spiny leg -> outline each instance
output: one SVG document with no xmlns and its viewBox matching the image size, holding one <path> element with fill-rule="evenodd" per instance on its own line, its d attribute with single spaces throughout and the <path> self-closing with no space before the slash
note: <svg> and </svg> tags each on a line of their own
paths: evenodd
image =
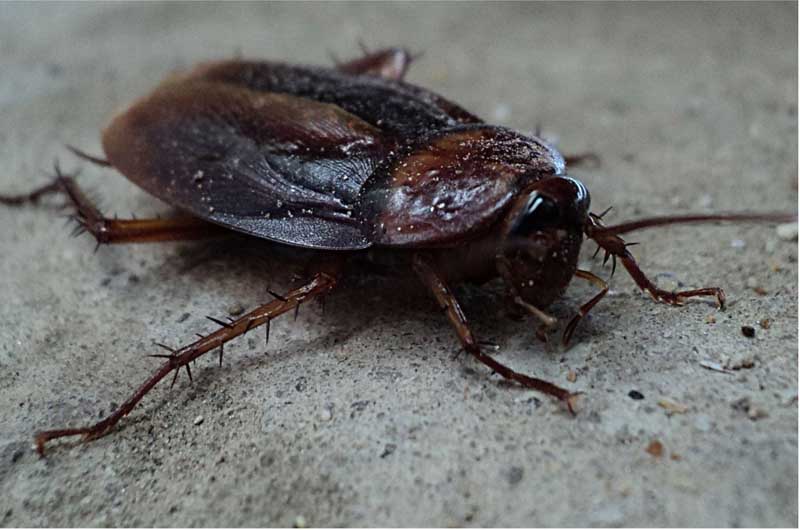
<svg viewBox="0 0 800 530">
<path fill-rule="evenodd" d="M 516 382 L 521 385 L 555 397 L 566 404 L 571 413 L 574 413 L 574 401 L 578 394 L 570 392 L 549 382 L 516 372 L 487 355 L 481 352 L 479 344 L 468 325 L 466 318 L 457 300 L 448 287 L 444 279 L 424 257 L 416 255 L 413 262 L 414 270 L 446 313 L 458 336 L 464 350 L 505 378 Z"/>
<path fill-rule="evenodd" d="M 135 407 L 142 398 L 159 382 L 173 371 L 177 374 L 180 369 L 185 368 L 190 378 L 189 363 L 204 354 L 217 348 L 222 348 L 226 342 L 259 326 L 267 324 L 274 318 L 293 309 L 302 303 L 327 293 L 336 285 L 335 277 L 321 271 L 310 282 L 265 304 L 229 323 L 221 323 L 220 329 L 190 344 L 172 351 L 169 355 L 155 355 L 166 358 L 164 364 L 149 377 L 127 400 L 108 416 L 94 425 L 78 428 L 69 428 L 43 431 L 35 434 L 35 441 L 38 453 L 43 454 L 45 443 L 56 438 L 81 435 L 84 441 L 95 439 L 104 435 Z"/>
<path fill-rule="evenodd" d="M 387 48 L 371 52 L 362 44 L 360 45 L 365 56 L 345 62 L 336 64 L 336 69 L 342 72 L 357 75 L 372 75 L 391 80 L 402 80 L 412 62 L 419 55 L 412 55 L 407 49 L 398 47 Z"/>
<path fill-rule="evenodd" d="M 648 293 L 655 301 L 679 306 L 684 304 L 689 297 L 712 296 L 716 298 L 717 305 L 720 310 L 724 308 L 726 299 L 724 291 L 718 287 L 710 287 L 684 291 L 672 292 L 660 289 L 650 281 L 639 267 L 631 254 L 626 249 L 624 254 L 618 257 L 627 271 L 639 288 Z"/>
<path fill-rule="evenodd" d="M 726 298 L 723 289 L 716 287 L 710 287 L 676 292 L 672 292 L 661 289 L 651 282 L 637 264 L 633 256 L 627 249 L 628 245 L 617 235 L 604 230 L 597 216 L 590 216 L 589 220 L 590 224 L 587 233 L 598 245 L 606 251 L 606 260 L 610 254 L 614 260 L 619 259 L 639 288 L 649 294 L 655 301 L 679 306 L 684 304 L 689 297 L 712 296 L 716 298 L 717 305 L 720 309 L 724 308 Z"/>
<path fill-rule="evenodd" d="M 17 195 L 0 195 L 0 203 L 9 206 L 20 206 L 28 204 L 37 204 L 40 199 L 44 196 L 64 192 L 61 186 L 56 180 L 33 190 L 28 193 Z"/>
<path fill-rule="evenodd" d="M 52 182 L 27 194 L 15 196 L 0 196 L 0 203 L 12 206 L 19 206 L 29 203 L 36 203 L 44 194 L 63 193 L 76 210 L 72 217 L 79 225 L 77 233 L 88 231 L 93 235 L 98 244 L 119 243 L 139 243 L 169 241 L 190 240 L 216 236 L 225 233 L 225 229 L 194 217 L 183 217 L 163 219 L 138 219 L 123 220 L 106 218 L 81 189 L 73 177 L 62 173 L 56 164 L 55 170 L 56 176 Z"/>
<path fill-rule="evenodd" d="M 568 344 L 579 322 L 607 293 L 609 289 L 608 283 L 591 272 L 578 269 L 574 275 L 579 278 L 584 279 L 592 283 L 602 290 L 587 302 L 581 305 L 577 314 L 571 320 L 566 327 L 562 337 L 562 342 L 565 347 Z"/>
</svg>

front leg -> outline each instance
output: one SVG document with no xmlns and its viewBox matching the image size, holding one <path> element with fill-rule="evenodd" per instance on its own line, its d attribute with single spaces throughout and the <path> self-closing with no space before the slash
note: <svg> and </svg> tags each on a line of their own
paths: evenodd
<svg viewBox="0 0 800 530">
<path fill-rule="evenodd" d="M 679 306 L 684 304 L 689 297 L 710 296 L 715 298 L 719 310 L 724 308 L 726 299 L 724 291 L 718 287 L 709 287 L 684 291 L 672 292 L 661 289 L 651 282 L 640 268 L 632 255 L 627 249 L 628 245 L 616 234 L 603 228 L 598 217 L 590 217 L 590 224 L 587 233 L 606 253 L 606 260 L 611 255 L 615 267 L 616 259 L 620 259 L 624 267 L 639 288 L 650 295 L 655 301 Z"/>
<path fill-rule="evenodd" d="M 516 382 L 521 385 L 555 397 L 566 404 L 570 412 L 574 414 L 574 402 L 578 394 L 572 393 L 549 382 L 516 372 L 481 351 L 477 340 L 469 327 L 465 316 L 457 300 L 448 287 L 442 275 L 435 270 L 432 264 L 419 254 L 414 257 L 413 265 L 416 273 L 446 313 L 458 336 L 464 350 L 505 378 Z"/>
</svg>

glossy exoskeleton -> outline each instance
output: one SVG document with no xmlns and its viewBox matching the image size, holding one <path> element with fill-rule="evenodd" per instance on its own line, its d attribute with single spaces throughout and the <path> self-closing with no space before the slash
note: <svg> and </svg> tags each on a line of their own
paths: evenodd
<svg viewBox="0 0 800 530">
<path fill-rule="evenodd" d="M 53 182 L 27 195 L 0 197 L 4 204 L 24 204 L 48 193 L 65 193 L 76 210 L 75 219 L 101 244 L 196 239 L 234 230 L 280 244 L 338 252 L 345 257 L 373 248 L 397 249 L 445 311 L 465 350 L 503 377 L 558 398 L 572 411 L 575 394 L 546 381 L 515 372 L 482 351 L 450 287 L 465 282 L 482 283 L 501 276 L 513 307 L 536 317 L 543 332 L 557 321 L 543 310 L 564 292 L 573 276 L 586 279 L 601 289 L 565 328 L 563 339 L 566 344 L 580 319 L 608 292 L 606 281 L 576 267 L 583 237 L 591 238 L 615 260 L 619 259 L 639 287 L 658 301 L 680 306 L 688 297 L 712 295 L 721 307 L 726 297 L 718 287 L 670 293 L 659 289 L 644 276 L 619 235 L 631 230 L 675 222 L 778 219 L 767 215 L 708 215 L 656 218 L 605 228 L 599 216 L 590 213 L 590 194 L 581 182 L 567 175 L 565 158 L 542 139 L 489 124 L 437 94 L 401 81 L 412 58 L 405 50 L 392 47 L 330 69 L 238 60 L 206 63 L 171 77 L 113 119 L 102 135 L 105 160 L 73 150 L 82 158 L 114 168 L 146 191 L 189 215 L 173 219 L 123 220 L 105 218 L 77 186 L 73 178 L 58 173 Z M 93 440 L 109 431 L 161 379 L 184 368 L 191 378 L 189 363 L 206 352 L 222 347 L 226 342 L 260 325 L 269 326 L 271 319 L 333 289 L 345 260 L 324 260 L 309 282 L 230 322 L 215 321 L 220 329 L 164 356 L 164 364 L 109 416 L 92 426 L 39 432 L 35 440 L 41 453 L 47 440 L 75 434 Z"/>
</svg>

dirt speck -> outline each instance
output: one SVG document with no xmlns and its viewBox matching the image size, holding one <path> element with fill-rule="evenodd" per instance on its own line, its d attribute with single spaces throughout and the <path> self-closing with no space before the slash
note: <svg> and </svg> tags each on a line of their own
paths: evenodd
<svg viewBox="0 0 800 530">
<path fill-rule="evenodd" d="M 679 414 L 683 414 L 690 410 L 688 406 L 665 399 L 662 399 L 657 402 L 658 405 L 666 411 L 667 415 Z"/>
<path fill-rule="evenodd" d="M 245 310 L 244 306 L 240 302 L 235 302 L 231 304 L 226 308 L 227 313 L 232 316 L 237 316 L 242 314 Z"/>
<path fill-rule="evenodd" d="M 649 454 L 656 458 L 660 458 L 663 454 L 664 450 L 663 445 L 660 441 L 656 440 L 652 440 L 648 445 L 645 450 Z"/>
</svg>

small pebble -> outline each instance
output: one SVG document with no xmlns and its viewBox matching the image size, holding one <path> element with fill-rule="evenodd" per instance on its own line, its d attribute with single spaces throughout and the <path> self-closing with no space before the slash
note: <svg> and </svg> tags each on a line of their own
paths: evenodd
<svg viewBox="0 0 800 530">
<path fill-rule="evenodd" d="M 183 313 L 177 320 L 178 323 L 181 323 L 185 321 L 190 317 L 190 313 Z"/>
<path fill-rule="evenodd" d="M 522 480 L 524 473 L 523 468 L 516 466 L 510 468 L 508 478 L 510 485 L 514 485 L 518 483 Z"/>
<path fill-rule="evenodd" d="M 735 370 L 747 369 L 752 368 L 755 364 L 755 357 L 751 354 L 747 353 L 735 356 L 731 358 L 725 362 L 724 367 L 728 369 Z"/>
<path fill-rule="evenodd" d="M 566 377 L 567 381 L 571 382 L 575 382 L 577 379 L 577 375 L 575 371 L 571 370 L 569 370 Z"/>
<path fill-rule="evenodd" d="M 740 239 L 732 239 L 730 243 L 731 247 L 739 249 L 744 248 L 746 247 L 746 243 L 744 240 Z"/>
<path fill-rule="evenodd" d="M 379 458 L 385 458 L 390 455 L 394 453 L 397 448 L 396 444 L 391 443 L 387 443 L 389 444 L 386 444 L 382 453 Z"/>
<path fill-rule="evenodd" d="M 768 294 L 768 291 L 764 288 L 759 286 L 752 289 L 757 294 L 761 296 L 764 296 Z"/>
<path fill-rule="evenodd" d="M 716 323 L 716 319 L 715 315 L 711 314 L 710 314 L 705 317 L 705 322 L 708 324 L 712 324 Z"/>
<path fill-rule="evenodd" d="M 798 236 L 798 225 L 797 221 L 792 223 L 787 223 L 776 226 L 776 232 L 778 237 L 783 240 L 788 241 L 793 240 L 797 240 Z"/>
<path fill-rule="evenodd" d="M 680 414 L 685 414 L 689 409 L 689 407 L 685 405 L 673 402 L 668 400 L 663 399 L 659 400 L 657 404 L 666 411 L 667 415 Z"/>
<path fill-rule="evenodd" d="M 631 390 L 628 394 L 629 397 L 634 400 L 643 400 L 645 396 L 640 392 L 636 390 Z"/>
<path fill-rule="evenodd" d="M 746 412 L 751 406 L 751 401 L 749 397 L 746 396 L 735 400 L 731 403 L 731 407 L 735 410 L 743 411 Z"/>
<path fill-rule="evenodd" d="M 201 425 L 204 421 L 204 417 L 201 415 L 199 415 L 194 419 L 193 424 L 196 426 Z"/>
<path fill-rule="evenodd" d="M 232 316 L 236 316 L 242 314 L 245 310 L 242 304 L 236 302 L 232 304 L 227 308 L 228 315 L 229 314 Z"/>
<path fill-rule="evenodd" d="M 663 445 L 657 440 L 652 440 L 646 449 L 646 452 L 657 458 L 661 457 L 663 453 Z"/>
<path fill-rule="evenodd" d="M 755 421 L 767 417 L 768 415 L 767 411 L 763 408 L 753 403 L 749 397 L 743 397 L 732 402 L 731 406 L 734 410 L 738 410 L 744 412 L 750 420 Z"/>
<path fill-rule="evenodd" d="M 769 329 L 771 326 L 771 320 L 768 318 L 764 318 L 759 321 L 759 324 L 762 329 Z"/>
<path fill-rule="evenodd" d="M 748 288 L 753 289 L 759 286 L 759 282 L 757 278 L 754 276 L 750 276 L 746 279 L 745 284 Z"/>
<path fill-rule="evenodd" d="M 295 519 L 293 523 L 293 527 L 296 528 L 306 528 L 307 524 L 306 520 L 303 515 L 298 515 Z"/>
<path fill-rule="evenodd" d="M 752 338 L 755 337 L 755 329 L 751 326 L 741 326 L 741 331 L 744 336 L 748 338 Z"/>
<path fill-rule="evenodd" d="M 332 411 L 331 407 L 326 406 L 321 409 L 319 416 L 321 420 L 326 422 L 331 420 L 332 418 Z"/>
</svg>

